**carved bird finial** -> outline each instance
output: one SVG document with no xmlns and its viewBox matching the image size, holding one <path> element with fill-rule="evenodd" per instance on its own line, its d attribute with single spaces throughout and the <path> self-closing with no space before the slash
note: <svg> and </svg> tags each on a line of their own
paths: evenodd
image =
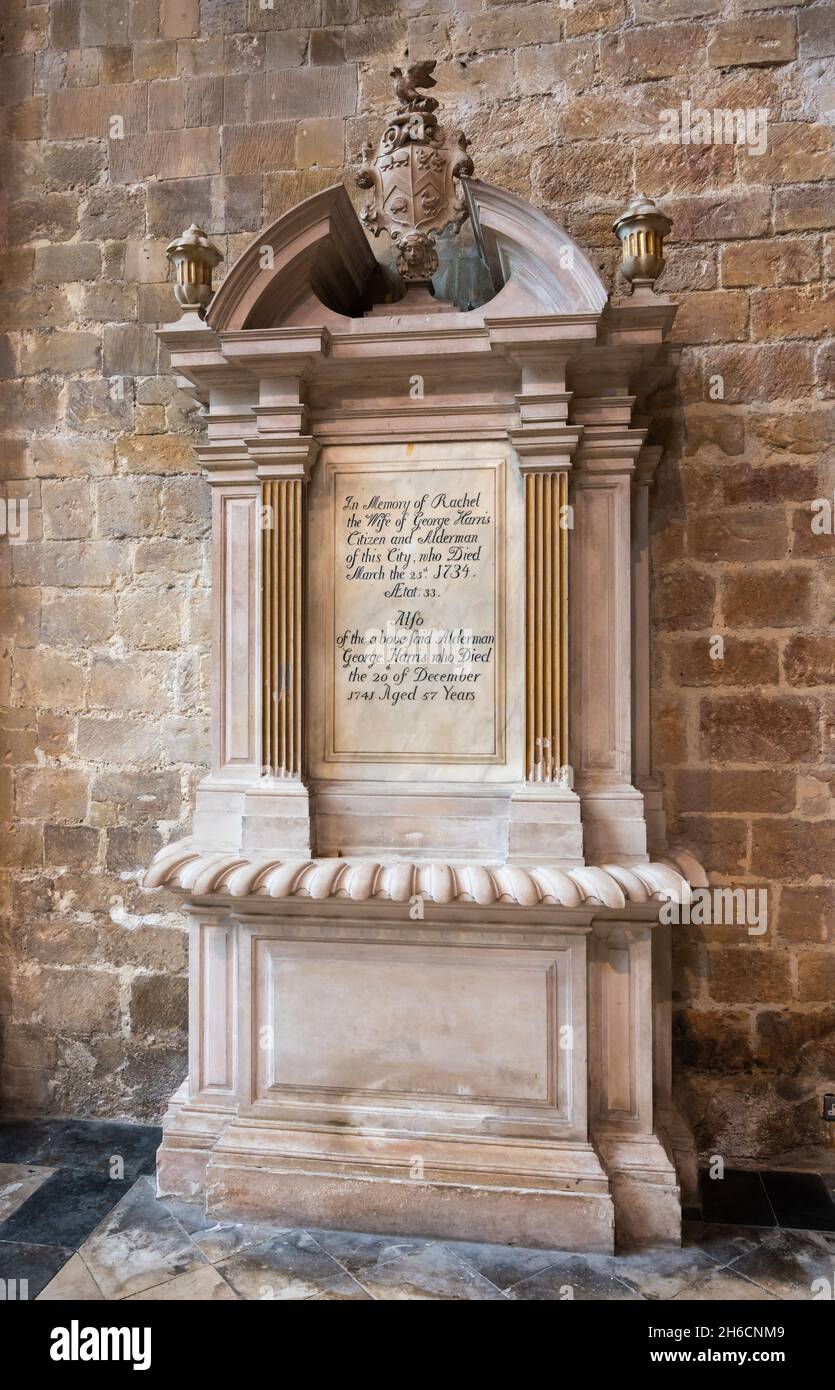
<svg viewBox="0 0 835 1390">
<path fill-rule="evenodd" d="M 439 104 L 437 100 L 420 92 L 418 88 L 435 87 L 436 81 L 431 75 L 436 66 L 436 60 L 421 60 L 408 66 L 405 72 L 398 65 L 392 68 L 390 75 L 395 78 L 395 92 L 401 104 L 401 111 L 413 111 L 432 112 L 436 110 Z"/>
</svg>

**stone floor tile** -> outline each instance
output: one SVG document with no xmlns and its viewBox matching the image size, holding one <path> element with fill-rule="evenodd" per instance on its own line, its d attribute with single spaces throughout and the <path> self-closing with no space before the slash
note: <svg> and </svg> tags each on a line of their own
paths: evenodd
<svg viewBox="0 0 835 1390">
<path fill-rule="evenodd" d="M 522 1280 L 508 1289 L 507 1297 L 514 1300 L 539 1301 L 643 1301 L 642 1296 L 636 1289 L 620 1280 L 615 1273 L 618 1263 L 617 1257 L 573 1254 L 564 1254 L 542 1271 Z"/>
<path fill-rule="evenodd" d="M 705 1222 L 727 1222 L 754 1226 L 773 1227 L 777 1224 L 776 1217 L 765 1190 L 760 1173 L 756 1171 L 726 1168 L 722 1177 L 712 1179 L 706 1170 L 702 1172 L 700 1185 L 703 1215 Z"/>
<path fill-rule="evenodd" d="M 26 1295 L 29 1300 L 34 1300 L 72 1256 L 72 1250 L 54 1245 L 41 1245 L 0 1241 L 0 1277 L 8 1286 L 9 1281 L 16 1281 L 15 1297 L 21 1299 L 23 1293 L 22 1282 L 27 1283 Z M 7 1287 L 6 1299 L 11 1299 L 11 1291 Z"/>
<path fill-rule="evenodd" d="M 103 1295 L 79 1254 L 75 1253 L 64 1265 L 38 1296 L 40 1301 L 103 1301 Z"/>
<path fill-rule="evenodd" d="M 107 1299 L 121 1299 L 159 1284 L 176 1275 L 186 1273 L 205 1263 L 205 1259 L 167 1209 L 155 1200 L 152 1184 L 146 1178 L 140 1178 L 122 1200 L 82 1245 L 80 1254 Z"/>
<path fill-rule="evenodd" d="M 372 1296 L 354 1279 L 348 1275 L 344 1275 L 324 1288 L 322 1292 L 316 1294 L 306 1301 L 373 1301 Z"/>
<path fill-rule="evenodd" d="M 61 1168 L 56 1171 L 27 1198 L 0 1226 L 0 1241 L 21 1241 L 31 1244 L 65 1246 L 76 1250 L 98 1224 L 129 1191 L 131 1184 L 123 1181 L 114 1181 L 100 1173 L 81 1169 Z"/>
<path fill-rule="evenodd" d="M 8 1120 L 0 1122 L 0 1161 L 5 1163 L 34 1164 L 46 1163 L 43 1154 L 55 1132 L 62 1127 L 65 1121 L 35 1120 Z"/>
<path fill-rule="evenodd" d="M 619 1279 L 635 1289 L 647 1300 L 670 1300 L 686 1288 L 700 1280 L 708 1272 L 715 1268 L 715 1261 L 703 1250 L 690 1246 L 680 1249 L 658 1248 L 616 1256 L 614 1272 Z"/>
<path fill-rule="evenodd" d="M 829 1232 L 820 1232 L 808 1230 L 797 1233 L 802 1235 L 803 1239 L 821 1250 L 835 1260 L 835 1233 Z"/>
<path fill-rule="evenodd" d="M 730 1268 L 731 1273 L 745 1275 L 779 1299 L 798 1301 L 815 1299 L 815 1294 L 826 1290 L 816 1281 L 825 1280 L 827 1289 L 832 1290 L 835 1274 L 835 1238 L 819 1234 L 812 1238 L 809 1233 L 780 1230 L 769 1234 L 768 1238 L 752 1251 L 736 1260 Z"/>
<path fill-rule="evenodd" d="M 0 1222 L 4 1221 L 10 1216 L 52 1175 L 54 1170 L 48 1167 L 13 1163 L 0 1163 Z"/>
<path fill-rule="evenodd" d="M 771 1234 L 771 1228 L 738 1226 L 734 1224 L 695 1222 L 683 1224 L 682 1238 L 685 1249 L 694 1246 L 710 1256 L 713 1261 L 720 1265 L 726 1265 L 754 1248 Z"/>
<path fill-rule="evenodd" d="M 432 1243 L 376 1265 L 359 1276 L 363 1286 L 376 1300 L 492 1301 L 503 1300 L 504 1295 L 471 1265 L 442 1244 Z"/>
<path fill-rule="evenodd" d="M 104 1176 L 116 1175 L 113 1159 L 122 1159 L 121 1175 L 126 1180 L 134 1180 L 139 1176 L 154 1173 L 156 1153 L 162 1138 L 162 1129 L 156 1126 L 106 1121 L 87 1121 L 69 1120 L 56 1127 L 46 1142 L 43 1161 L 55 1167 L 64 1166 L 95 1170 Z"/>
<path fill-rule="evenodd" d="M 807 1172 L 766 1172 L 762 1174 L 764 1186 L 780 1227 L 792 1229 L 809 1229 L 835 1232 L 835 1206 L 827 1187 L 819 1174 Z"/>
<path fill-rule="evenodd" d="M 248 1300 L 303 1300 L 330 1290 L 335 1283 L 347 1279 L 345 1272 L 306 1231 L 295 1231 L 244 1249 L 215 1266 L 239 1295 Z"/>
<path fill-rule="evenodd" d="M 776 1301 L 775 1296 L 735 1271 L 736 1265 L 715 1269 L 705 1278 L 687 1288 L 675 1296 L 672 1301 Z"/>
<path fill-rule="evenodd" d="M 365 1273 L 402 1256 L 422 1248 L 431 1242 L 423 1240 L 321 1229 L 308 1228 L 308 1234 L 350 1274 L 361 1278 Z"/>
<path fill-rule="evenodd" d="M 273 1239 L 278 1235 L 291 1235 L 292 1231 L 287 1228 L 235 1223 L 218 1222 L 204 1231 L 191 1234 L 191 1239 L 211 1264 L 216 1264 L 234 1254 Z"/>
<path fill-rule="evenodd" d="M 201 1202 L 191 1202 L 168 1196 L 156 1198 L 158 1204 L 168 1210 L 190 1235 L 214 1228 L 219 1224 L 218 1218 L 207 1214 Z"/>
<path fill-rule="evenodd" d="M 185 1273 L 178 1275 L 171 1279 L 129 1296 L 124 1301 L 239 1301 L 238 1296 L 217 1270 L 207 1264 Z"/>
<path fill-rule="evenodd" d="M 178 1199 L 164 1198 L 159 1200 L 182 1226 L 210 1263 L 215 1264 L 240 1250 L 269 1240 L 281 1234 L 290 1234 L 291 1229 L 263 1224 L 228 1221 L 207 1214 L 199 1204 L 182 1201 Z"/>
<path fill-rule="evenodd" d="M 750 1215 L 763 1219 L 762 1199 L 785 1220 L 814 1218 L 829 1183 L 818 1179 L 815 1190 L 784 1183 L 781 1173 L 766 1191 L 771 1176 L 726 1169 L 727 1187 L 710 1189 L 721 1220 L 685 1223 L 682 1250 L 664 1248 L 609 1256 L 376 1235 L 321 1229 L 291 1230 L 262 1223 L 229 1221 L 207 1215 L 199 1203 L 155 1198 L 153 1183 L 146 1175 L 128 1183 L 109 1179 L 111 1157 L 122 1155 L 126 1169 L 152 1163 L 157 1133 L 149 1126 L 67 1121 L 0 1125 L 0 1153 L 50 1153 L 67 1166 L 53 1167 L 15 1159 L 0 1163 L 0 1277 L 28 1281 L 28 1297 L 51 1301 L 166 1301 L 302 1300 L 307 1301 L 570 1301 L 764 1301 L 830 1298 L 835 1266 L 835 1232 L 732 1223 L 728 1217 L 740 1200 Z"/>
<path fill-rule="evenodd" d="M 510 1287 L 552 1265 L 558 1256 L 552 1251 L 537 1249 L 465 1242 L 448 1242 L 444 1243 L 448 1249 L 473 1267 L 499 1289 L 506 1292 Z"/>
</svg>

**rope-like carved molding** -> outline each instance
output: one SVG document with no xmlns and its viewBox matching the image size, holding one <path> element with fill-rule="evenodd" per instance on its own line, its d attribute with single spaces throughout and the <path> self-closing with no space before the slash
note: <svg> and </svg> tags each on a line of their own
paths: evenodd
<svg viewBox="0 0 835 1390">
<path fill-rule="evenodd" d="M 543 905 L 575 908 L 588 904 L 617 909 L 653 901 L 682 901 L 692 884 L 707 880 L 693 856 L 665 857 L 663 861 L 626 867 L 614 864 L 571 868 L 496 866 L 399 861 L 386 864 L 368 860 L 325 859 L 301 861 L 200 851 L 183 839 L 159 852 L 144 877 L 144 887 L 176 889 L 193 898 L 295 898 L 406 902 L 418 895 L 437 905 L 471 902 L 483 906 L 498 904 L 529 908 Z"/>
</svg>

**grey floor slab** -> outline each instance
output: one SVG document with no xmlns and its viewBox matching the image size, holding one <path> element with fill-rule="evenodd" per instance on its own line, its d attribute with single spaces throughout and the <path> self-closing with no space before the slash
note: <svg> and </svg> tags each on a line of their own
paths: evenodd
<svg viewBox="0 0 835 1390">
<path fill-rule="evenodd" d="M 697 1223 L 684 1223 L 682 1234 L 683 1245 L 687 1248 L 692 1246 L 703 1251 L 717 1264 L 724 1265 L 753 1249 L 771 1233 L 768 1228 L 738 1226 L 729 1224 Z"/>
<path fill-rule="evenodd" d="M 0 1162 L 9 1163 L 31 1164 L 46 1163 L 45 1153 L 56 1130 L 63 1123 L 52 1120 L 6 1120 L 0 1123 Z"/>
<path fill-rule="evenodd" d="M 42 1161 L 55 1167 L 64 1166 L 94 1170 L 104 1176 L 134 1180 L 139 1176 L 153 1173 L 157 1149 L 161 1141 L 162 1130 L 155 1126 L 105 1121 L 90 1121 L 68 1120 L 59 1125 L 49 1137 L 42 1151 Z"/>
<path fill-rule="evenodd" d="M 556 1258 L 554 1252 L 465 1242 L 446 1242 L 447 1248 L 471 1265 L 501 1291 L 506 1292 L 512 1286 L 552 1265 Z"/>
<path fill-rule="evenodd" d="M 394 1258 L 374 1265 L 359 1276 L 363 1286 L 376 1300 L 486 1301 L 504 1301 L 505 1295 L 469 1262 L 444 1245 L 432 1243 L 409 1251 Z"/>
<path fill-rule="evenodd" d="M 147 1178 L 141 1178 L 80 1247 L 80 1255 L 107 1299 L 120 1299 L 145 1290 L 207 1263 L 205 1257 L 166 1208 L 155 1200 L 153 1187 Z"/>
<path fill-rule="evenodd" d="M 98 1172 L 81 1169 L 61 1168 L 50 1175 L 0 1226 L 0 1241 L 22 1241 L 32 1244 L 65 1246 L 76 1250 L 99 1222 L 130 1190 L 132 1183 L 114 1180 Z"/>
<path fill-rule="evenodd" d="M 563 1255 L 541 1272 L 530 1276 L 511 1286 L 507 1295 L 511 1300 L 538 1301 L 643 1301 L 642 1296 L 635 1288 L 618 1278 L 615 1272 L 617 1265 L 615 1257 L 571 1255 Z"/>
<path fill-rule="evenodd" d="M 205 1213 L 199 1205 L 175 1199 L 158 1199 L 184 1229 L 209 1262 L 214 1264 L 244 1248 L 265 1242 L 281 1234 L 291 1234 L 289 1229 L 276 1226 L 220 1220 Z"/>
<path fill-rule="evenodd" d="M 375 1268 L 429 1245 L 428 1241 L 318 1229 L 310 1232 L 320 1246 L 350 1274 L 360 1279 Z"/>
<path fill-rule="evenodd" d="M 241 1297 L 250 1300 L 274 1301 L 312 1298 L 337 1288 L 354 1288 L 354 1281 L 326 1251 L 305 1230 L 277 1235 L 272 1239 L 241 1250 L 215 1267 Z"/>
<path fill-rule="evenodd" d="M 735 1273 L 735 1265 L 716 1269 L 705 1278 L 690 1286 L 676 1295 L 674 1301 L 776 1301 L 776 1295 L 771 1294 L 761 1286 L 748 1279 L 741 1273 Z"/>
<path fill-rule="evenodd" d="M 730 1272 L 742 1275 L 752 1280 L 777 1298 L 794 1301 L 814 1299 L 822 1290 L 831 1289 L 835 1278 L 835 1236 L 781 1230 L 773 1232 L 753 1250 L 739 1257 L 728 1267 Z"/>
<path fill-rule="evenodd" d="M 715 1269 L 716 1261 L 705 1251 L 692 1245 L 681 1249 L 660 1249 L 638 1253 L 624 1254 L 615 1258 L 615 1267 L 612 1272 L 623 1282 L 636 1290 L 643 1298 L 651 1300 L 670 1300 Z"/>
<path fill-rule="evenodd" d="M 318 1229 L 299 1230 L 207 1216 L 199 1203 L 157 1198 L 151 1176 L 160 1131 L 153 1126 L 106 1121 L 30 1120 L 0 1121 L 0 1278 L 22 1281 L 28 1297 L 48 1300 L 303 1301 L 680 1301 L 762 1301 L 829 1298 L 835 1273 L 835 1231 L 830 1231 L 829 1193 L 835 1193 L 833 1173 L 727 1170 L 723 1183 L 702 1182 L 716 1220 L 685 1222 L 682 1247 L 605 1256 Z M 741 1210 L 756 1224 L 731 1224 Z M 805 1229 L 822 1214 L 819 1229 Z"/>
<path fill-rule="evenodd" d="M 0 1238 L 0 1276 L 29 1279 L 29 1296 L 50 1300 L 295 1301 L 765 1301 L 812 1299 L 831 1289 L 835 1260 L 835 1233 L 689 1222 L 683 1233 L 683 1247 L 607 1256 L 395 1237 L 320 1229 L 292 1230 L 261 1224 L 214 1219 L 194 1203 L 156 1199 L 152 1180 L 141 1176 L 81 1244 L 77 1254 L 57 1239 L 69 1217 L 43 1215 L 46 1243 Z M 56 1176 L 99 1182 L 94 1169 L 59 1169 L 57 1175 L 32 1165 L 0 1165 L 0 1202 L 5 1189 L 13 1208 L 4 1228 L 8 1232 Z"/>
<path fill-rule="evenodd" d="M 54 1173 L 52 1168 L 14 1163 L 0 1163 L 0 1224 L 8 1218 Z"/>
<path fill-rule="evenodd" d="M 36 1298 L 66 1264 L 72 1255 L 72 1250 L 54 1245 L 45 1246 L 10 1241 L 0 1243 L 0 1278 L 5 1284 L 5 1297 L 4 1306 L 7 1310 L 9 1301 Z"/>
</svg>

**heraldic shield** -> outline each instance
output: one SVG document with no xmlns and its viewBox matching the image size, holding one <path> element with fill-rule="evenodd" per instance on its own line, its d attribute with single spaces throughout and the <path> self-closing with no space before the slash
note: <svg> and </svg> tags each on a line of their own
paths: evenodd
<svg viewBox="0 0 835 1390">
<path fill-rule="evenodd" d="M 359 216 L 375 236 L 387 231 L 397 248 L 397 265 L 401 275 L 409 282 L 427 282 L 437 268 L 438 260 L 434 244 L 435 235 L 451 224 L 458 230 L 467 214 L 459 179 L 474 171 L 463 133 L 457 132 L 453 144 L 434 113 L 438 102 L 417 92 L 418 86 L 435 85 L 431 74 L 435 62 L 414 63 L 405 76 L 398 67 L 392 71 L 397 78 L 396 91 L 402 102 L 401 109 L 390 116 L 373 159 L 371 144 L 363 146 L 362 165 L 356 179 L 359 186 L 372 191 Z"/>
</svg>

